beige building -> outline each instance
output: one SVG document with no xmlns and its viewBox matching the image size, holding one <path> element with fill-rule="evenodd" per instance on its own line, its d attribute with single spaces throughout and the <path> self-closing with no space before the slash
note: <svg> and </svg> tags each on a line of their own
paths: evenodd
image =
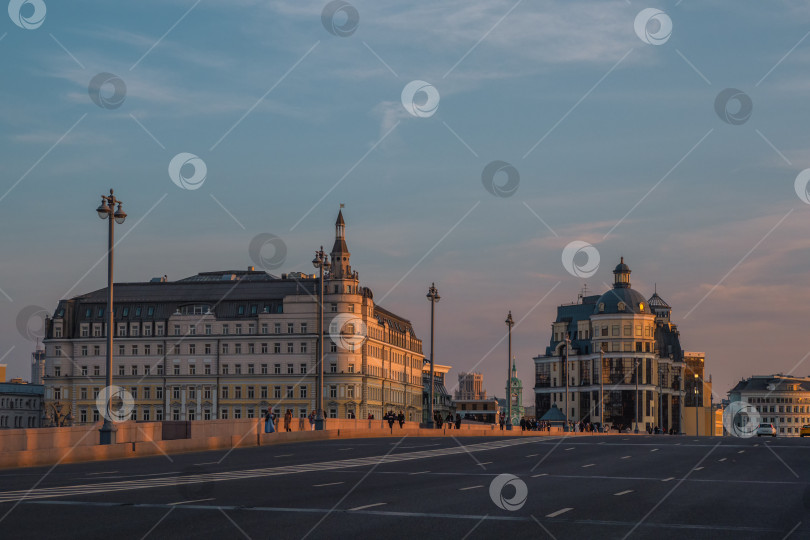
<svg viewBox="0 0 810 540">
<path fill-rule="evenodd" d="M 295 417 L 303 417 L 315 410 L 319 337 L 318 275 L 282 274 L 281 278 L 250 268 L 246 271 L 205 272 L 174 282 L 159 277 L 148 282 L 115 284 L 114 368 L 113 383 L 132 393 L 135 404 L 133 418 L 141 421 L 252 418 L 270 408 L 282 414 L 289 408 Z M 372 291 L 360 284 L 358 272 L 352 270 L 345 235 L 345 224 L 341 211 L 337 219 L 330 268 L 325 277 L 324 316 L 324 414 L 326 418 L 381 417 L 386 410 L 402 411 L 408 421 L 421 419 L 423 347 L 409 321 L 375 304 Z M 49 322 L 44 354 L 34 371 L 44 373 L 45 403 L 66 403 L 75 424 L 98 422 L 96 398 L 105 385 L 106 357 L 106 288 L 61 301 Z"/>
<path fill-rule="evenodd" d="M 458 374 L 458 387 L 455 393 L 455 400 L 471 400 L 486 399 L 486 392 L 483 388 L 483 374 L 474 372 L 465 373 L 463 372 Z"/>
<path fill-rule="evenodd" d="M 810 424 L 810 377 L 797 377 L 778 374 L 774 375 L 760 375 L 741 380 L 728 394 L 730 402 L 739 401 L 753 406 L 759 415 L 759 421 L 765 423 L 772 423 L 776 428 L 778 437 L 799 437 L 801 425 Z"/>
</svg>

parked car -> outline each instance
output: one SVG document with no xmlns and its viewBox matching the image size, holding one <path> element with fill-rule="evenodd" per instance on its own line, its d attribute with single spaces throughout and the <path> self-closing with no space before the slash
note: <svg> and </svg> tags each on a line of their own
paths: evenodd
<svg viewBox="0 0 810 540">
<path fill-rule="evenodd" d="M 756 435 L 759 437 L 763 435 L 775 437 L 777 433 L 774 425 L 769 423 L 760 423 L 756 430 Z"/>
<path fill-rule="evenodd" d="M 800 432 L 800 437 L 809 436 L 810 436 L 810 424 L 806 424 L 801 427 Z"/>
</svg>

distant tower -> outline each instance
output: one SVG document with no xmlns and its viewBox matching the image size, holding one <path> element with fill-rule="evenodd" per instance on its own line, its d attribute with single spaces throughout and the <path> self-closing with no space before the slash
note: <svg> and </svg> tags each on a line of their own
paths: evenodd
<svg viewBox="0 0 810 540">
<path fill-rule="evenodd" d="M 32 354 L 33 360 L 31 366 L 31 383 L 42 385 L 45 371 L 45 350 L 43 345 L 38 341 L 35 351 Z"/>
<path fill-rule="evenodd" d="M 630 288 L 630 277 L 631 271 L 625 263 L 622 256 L 620 262 L 615 268 L 613 272 L 614 274 L 614 288 Z"/>
<path fill-rule="evenodd" d="M 523 398 L 522 393 L 523 389 L 522 382 L 517 376 L 516 367 L 516 359 L 513 358 L 512 372 L 507 390 L 507 399 L 512 399 L 511 409 L 512 419 L 511 417 L 512 425 L 520 425 L 520 420 L 525 414 L 525 408 L 523 405 Z"/>
<path fill-rule="evenodd" d="M 340 209 L 335 225 L 335 241 L 331 253 L 331 263 L 332 263 L 330 275 L 331 279 L 344 279 L 353 277 L 350 264 L 350 254 L 345 239 L 345 222 L 342 213 Z"/>
</svg>

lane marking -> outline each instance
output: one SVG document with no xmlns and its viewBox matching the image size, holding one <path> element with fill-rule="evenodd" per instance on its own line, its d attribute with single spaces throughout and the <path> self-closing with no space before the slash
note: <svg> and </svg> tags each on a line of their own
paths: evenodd
<svg viewBox="0 0 810 540">
<path fill-rule="evenodd" d="M 341 451 L 346 451 L 354 449 L 352 448 L 342 448 L 337 450 Z"/>
<path fill-rule="evenodd" d="M 549 474 L 547 473 L 541 473 L 539 474 L 533 475 L 530 477 L 534 478 L 546 476 Z"/>
<path fill-rule="evenodd" d="M 740 450 L 736 453 L 741 454 L 745 452 L 745 450 Z"/>
<path fill-rule="evenodd" d="M 698 466 L 700 467 L 696 467 L 692 470 L 697 471 L 704 469 L 704 467 L 702 466 Z"/>
<path fill-rule="evenodd" d="M 614 492 L 614 496 L 622 496 L 633 492 L 633 490 L 627 490 L 615 493 Z"/>
<path fill-rule="evenodd" d="M 169 506 L 173 506 L 186 504 L 193 503 L 208 501 L 214 500 L 214 498 L 204 498 L 206 499 L 190 500 L 171 503 L 168 503 Z"/>
<path fill-rule="evenodd" d="M 590 464 L 582 465 L 582 468 L 585 468 L 595 466 L 595 464 L 593 463 Z"/>
<path fill-rule="evenodd" d="M 532 454 L 524 456 L 527 458 L 534 457 L 538 456 L 540 454 Z"/>
<path fill-rule="evenodd" d="M 409 473 L 409 475 L 417 475 L 429 473 L 431 472 L 428 470 L 423 471 L 413 472 Z"/>
<path fill-rule="evenodd" d="M 632 457 L 629 455 L 625 455 L 627 456 L 623 456 L 619 459 L 628 459 Z"/>
<path fill-rule="evenodd" d="M 289 457 L 295 455 L 293 454 L 281 454 L 283 455 L 279 455 L 273 456 L 276 458 L 285 457 Z"/>
<path fill-rule="evenodd" d="M 569 508 L 564 508 L 546 515 L 546 517 L 551 518 L 557 517 L 558 516 L 569 511 L 573 510 L 573 508 L 567 507 Z"/>
<path fill-rule="evenodd" d="M 662 482 L 668 482 L 675 479 L 673 478 L 675 477 L 669 477 L 667 478 L 662 480 Z"/>
<path fill-rule="evenodd" d="M 573 447 L 572 447 L 568 448 L 566 448 L 565 451 L 575 450 L 574 449 Z"/>
<path fill-rule="evenodd" d="M 196 463 L 195 466 L 214 465 L 216 465 L 220 463 L 216 461 L 211 461 L 213 462 Z"/>
<path fill-rule="evenodd" d="M 728 459 L 724 457 L 724 458 L 719 459 L 718 462 L 723 462 L 727 460 Z"/>
<path fill-rule="evenodd" d="M 460 491 L 469 490 L 483 487 L 483 485 L 474 485 L 476 486 L 472 486 L 461 488 L 459 488 Z"/>
<path fill-rule="evenodd" d="M 356 511 L 379 506 L 385 505 L 388 503 L 382 502 L 378 503 L 376 503 L 357 507 L 349 509 L 349 511 Z"/>
<path fill-rule="evenodd" d="M 101 475 L 108 474 L 112 474 L 120 472 L 116 470 L 114 471 L 109 471 L 101 472 L 89 473 L 85 476 Z"/>
<path fill-rule="evenodd" d="M 336 482 L 328 483 L 313 485 L 313 487 L 321 487 L 337 485 L 343 484 L 346 482 L 341 482 Z"/>
<path fill-rule="evenodd" d="M 494 462 L 482 462 L 478 463 L 478 465 L 480 466 L 493 463 Z"/>
<path fill-rule="evenodd" d="M 655 452 L 659 450 L 658 448 L 653 448 L 655 449 L 651 449 L 651 452 Z"/>
</svg>

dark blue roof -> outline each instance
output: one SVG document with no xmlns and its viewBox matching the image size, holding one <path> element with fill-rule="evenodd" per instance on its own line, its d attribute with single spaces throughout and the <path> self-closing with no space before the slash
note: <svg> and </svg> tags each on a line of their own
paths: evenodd
<svg viewBox="0 0 810 540">
<path fill-rule="evenodd" d="M 603 294 L 598 300 L 592 314 L 610 314 L 623 313 L 646 314 L 650 313 L 645 297 L 637 291 L 631 288 L 614 288 Z M 619 310 L 619 303 L 624 303 L 624 310 Z M 604 304 L 603 310 L 599 307 Z"/>
</svg>

